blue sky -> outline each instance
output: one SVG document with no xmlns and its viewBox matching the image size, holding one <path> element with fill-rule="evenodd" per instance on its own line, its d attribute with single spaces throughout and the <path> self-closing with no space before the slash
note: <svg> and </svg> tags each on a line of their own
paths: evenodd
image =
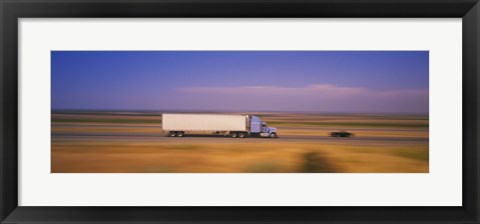
<svg viewBox="0 0 480 224">
<path fill-rule="evenodd" d="M 192 110 L 245 111 L 298 111 L 321 112 L 416 113 L 428 113 L 429 51 L 51 51 L 52 85 L 52 109 L 138 110 Z"/>
</svg>

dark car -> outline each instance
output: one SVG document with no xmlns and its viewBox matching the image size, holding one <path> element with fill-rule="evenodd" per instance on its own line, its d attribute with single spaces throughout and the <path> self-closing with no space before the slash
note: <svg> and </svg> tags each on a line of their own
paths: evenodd
<svg viewBox="0 0 480 224">
<path fill-rule="evenodd" d="M 354 134 L 346 131 L 341 131 L 337 132 L 331 132 L 330 135 L 332 137 L 350 137 L 354 136 Z"/>
</svg>

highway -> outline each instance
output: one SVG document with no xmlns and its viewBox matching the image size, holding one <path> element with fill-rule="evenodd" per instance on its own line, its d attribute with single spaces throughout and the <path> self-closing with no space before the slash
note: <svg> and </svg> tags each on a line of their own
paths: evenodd
<svg viewBox="0 0 480 224">
<path fill-rule="evenodd" d="M 124 134 L 126 133 L 54 133 L 52 136 L 52 142 L 84 141 L 87 142 L 108 141 L 121 142 L 201 142 L 210 143 L 214 142 L 223 143 L 260 142 L 266 141 L 281 142 L 340 142 L 357 144 L 366 143 L 364 144 L 381 143 L 395 144 L 395 142 L 401 142 L 406 143 L 410 142 L 415 143 L 424 142 L 428 142 L 428 138 L 412 137 L 381 137 L 357 136 L 348 138 L 324 136 L 302 135 L 281 135 L 277 138 L 272 139 L 268 138 L 251 137 L 243 138 L 237 138 L 225 137 L 221 135 L 187 135 L 183 137 L 167 137 L 160 134 L 138 133 Z"/>
</svg>

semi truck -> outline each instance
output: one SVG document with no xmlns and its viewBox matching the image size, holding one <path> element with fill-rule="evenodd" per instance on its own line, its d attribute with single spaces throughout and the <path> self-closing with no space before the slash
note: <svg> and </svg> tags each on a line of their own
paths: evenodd
<svg viewBox="0 0 480 224">
<path fill-rule="evenodd" d="M 257 116 L 249 115 L 238 115 L 216 114 L 175 114 L 167 113 L 162 115 L 162 130 L 170 137 L 182 137 L 189 133 L 199 133 L 220 134 L 234 138 L 243 138 L 253 136 L 261 137 L 278 138 L 277 129 L 273 127 L 270 127 Z"/>
</svg>

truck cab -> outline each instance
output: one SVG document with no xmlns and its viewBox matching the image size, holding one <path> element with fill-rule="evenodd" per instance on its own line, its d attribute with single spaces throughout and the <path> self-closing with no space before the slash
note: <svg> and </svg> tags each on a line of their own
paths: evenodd
<svg viewBox="0 0 480 224">
<path fill-rule="evenodd" d="M 266 122 L 263 122 L 259 117 L 255 116 L 251 116 L 250 121 L 250 133 L 253 135 L 257 135 L 261 137 L 265 137 L 276 138 L 278 137 L 277 133 L 277 129 L 273 127 L 269 127 Z"/>
</svg>

